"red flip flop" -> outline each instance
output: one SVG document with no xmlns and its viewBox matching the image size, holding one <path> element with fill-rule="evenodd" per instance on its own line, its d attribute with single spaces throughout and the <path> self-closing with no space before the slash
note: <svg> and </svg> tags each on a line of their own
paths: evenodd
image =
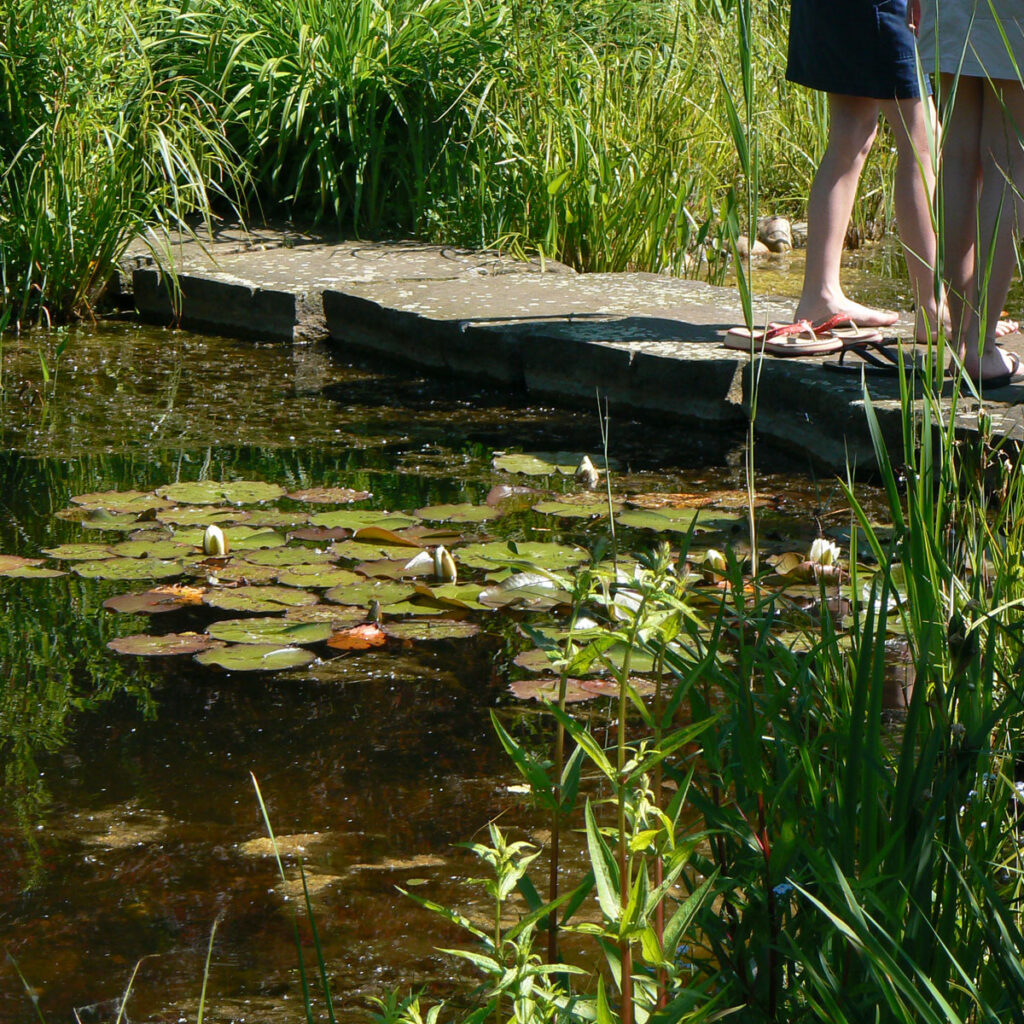
<svg viewBox="0 0 1024 1024">
<path fill-rule="evenodd" d="M 808 320 L 804 320 L 789 324 L 770 325 L 766 330 L 750 330 L 745 327 L 731 328 L 724 337 L 725 346 L 737 350 L 761 352 L 782 357 L 808 356 L 828 354 L 840 350 L 843 346 L 843 339 L 832 333 L 817 333 Z"/>
</svg>

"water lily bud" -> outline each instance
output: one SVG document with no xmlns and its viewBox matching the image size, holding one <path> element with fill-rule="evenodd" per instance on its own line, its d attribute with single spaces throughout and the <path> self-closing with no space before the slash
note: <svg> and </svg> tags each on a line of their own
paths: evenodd
<svg viewBox="0 0 1024 1024">
<path fill-rule="evenodd" d="M 443 545 L 439 545 L 433 552 L 435 577 L 445 582 L 457 582 L 457 568 L 453 557 Z"/>
<path fill-rule="evenodd" d="M 215 525 L 209 525 L 205 531 L 203 541 L 203 550 L 205 555 L 212 556 L 223 556 L 227 554 L 228 548 L 227 540 L 219 526 Z"/>
<path fill-rule="evenodd" d="M 585 454 L 578 465 L 574 475 L 575 482 L 585 489 L 590 490 L 596 489 L 600 482 L 600 478 L 599 473 L 589 457 Z"/>
<path fill-rule="evenodd" d="M 705 582 L 715 582 L 723 576 L 727 569 L 727 560 L 721 551 L 712 548 L 707 550 L 701 564 L 701 572 Z"/>
<path fill-rule="evenodd" d="M 840 555 L 840 549 L 835 543 L 825 538 L 816 538 L 812 544 L 808 558 L 809 562 L 822 566 L 830 566 L 838 564 Z"/>
</svg>

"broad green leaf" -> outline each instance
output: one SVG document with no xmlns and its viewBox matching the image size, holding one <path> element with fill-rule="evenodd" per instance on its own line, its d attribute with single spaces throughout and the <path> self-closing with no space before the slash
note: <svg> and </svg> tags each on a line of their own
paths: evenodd
<svg viewBox="0 0 1024 1024">
<path fill-rule="evenodd" d="M 499 510 L 485 505 L 481 506 L 468 503 L 437 505 L 424 507 L 416 510 L 415 515 L 422 519 L 434 522 L 443 522 L 448 521 L 462 523 L 468 523 L 481 522 L 498 517 L 502 514 Z"/>
<path fill-rule="evenodd" d="M 73 571 L 80 576 L 95 579 L 126 580 L 142 580 L 170 578 L 181 575 L 185 569 L 180 561 L 167 561 L 160 559 L 115 558 L 98 561 L 81 562 L 73 565 Z"/>
<path fill-rule="evenodd" d="M 270 644 L 242 644 L 213 649 L 196 654 L 195 660 L 201 664 L 219 666 L 229 671 L 277 671 L 307 665 L 316 659 L 312 652 L 300 648 Z"/>
<path fill-rule="evenodd" d="M 266 614 L 282 611 L 290 607 L 318 604 L 317 595 L 290 587 L 278 586 L 241 586 L 236 588 L 214 589 L 205 596 L 204 603 L 217 608 L 232 611 L 250 612 L 256 614 Z"/>
<path fill-rule="evenodd" d="M 224 646 L 221 642 L 212 637 L 199 633 L 188 632 L 179 634 L 163 634 L 155 636 L 144 634 L 138 634 L 117 638 L 108 642 L 107 647 L 121 654 L 141 656 L 171 656 L 195 653 Z"/>
<path fill-rule="evenodd" d="M 159 488 L 156 493 L 161 497 L 178 503 L 192 505 L 202 505 L 222 503 L 236 505 L 257 504 L 261 502 L 274 500 L 284 495 L 286 491 L 280 485 L 256 481 L 236 481 L 226 482 L 205 481 L 175 483 Z"/>
<path fill-rule="evenodd" d="M 274 643 L 280 645 L 294 644 L 299 646 L 326 641 L 333 631 L 330 623 L 304 623 L 291 621 L 279 616 L 222 620 L 207 627 L 207 633 L 212 637 L 229 643 L 258 644 Z"/>
</svg>

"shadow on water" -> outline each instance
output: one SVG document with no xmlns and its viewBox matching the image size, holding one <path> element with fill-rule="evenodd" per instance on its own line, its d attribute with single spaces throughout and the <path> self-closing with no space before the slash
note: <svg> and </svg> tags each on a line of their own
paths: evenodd
<svg viewBox="0 0 1024 1024">
<path fill-rule="evenodd" d="M 0 579 L 0 931 L 48 1020 L 69 1020 L 73 1009 L 114 999 L 144 956 L 130 1006 L 131 1019 L 172 1020 L 195 1012 L 209 927 L 220 914 L 207 1019 L 296 1020 L 299 983 L 282 897 L 298 898 L 293 876 L 285 893 L 267 851 L 249 773 L 257 775 L 283 846 L 304 856 L 342 1019 L 356 1019 L 368 995 L 429 982 L 440 992 L 458 972 L 435 948 L 457 942 L 445 924 L 394 891 L 421 884 L 432 899 L 473 910 L 464 877 L 476 870 L 452 844 L 470 838 L 492 818 L 531 830 L 530 813 L 511 804 L 507 788 L 515 780 L 489 726 L 488 709 L 505 697 L 509 626 L 494 626 L 470 649 L 443 646 L 335 659 L 331 667 L 254 677 L 202 667 L 191 660 L 118 657 L 105 647 L 110 639 L 147 628 L 141 617 L 112 615 L 101 604 L 125 586 L 71 575 L 52 580 Z M 246 344 L 109 323 L 76 332 L 50 383 L 39 380 L 38 337 L 5 342 L 0 465 L 0 553 L 27 556 L 80 537 L 77 525 L 54 517 L 74 495 L 112 489 L 147 489 L 178 480 L 261 479 L 293 488 L 340 486 L 372 491 L 372 508 L 405 509 L 446 502 L 482 502 L 491 486 L 510 478 L 491 469 L 495 449 L 599 451 L 598 415 L 528 405 L 500 392 L 343 365 L 325 349 Z M 612 422 L 611 439 L 622 491 L 696 491 L 743 486 L 741 438 Z M 770 474 L 774 458 L 761 452 L 762 485 L 784 495 L 780 504 L 805 532 L 839 500 L 834 485 Z M 38 1018 L 10 961 L 0 965 L 0 1020 L 14 1024 Z M 186 613 L 172 613 L 160 630 L 196 628 Z M 565 477 L 544 482 L 547 489 L 571 488 Z M 513 526 L 529 536 L 530 520 Z"/>
</svg>

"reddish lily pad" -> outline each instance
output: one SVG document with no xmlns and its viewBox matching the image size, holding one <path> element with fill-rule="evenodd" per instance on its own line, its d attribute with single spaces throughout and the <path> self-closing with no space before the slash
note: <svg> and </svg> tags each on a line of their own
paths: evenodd
<svg viewBox="0 0 1024 1024">
<path fill-rule="evenodd" d="M 174 483 L 158 489 L 157 494 L 161 497 L 181 504 L 196 505 L 224 504 L 238 505 L 257 504 L 261 502 L 273 500 L 286 494 L 284 488 L 279 485 L 257 481 L 235 481 L 227 482 L 203 481 Z"/>
<path fill-rule="evenodd" d="M 246 612 L 257 614 L 268 614 L 278 612 L 288 608 L 319 603 L 317 595 L 295 588 L 280 586 L 243 586 L 231 589 L 212 590 L 204 597 L 204 603 L 224 610 Z"/>
<path fill-rule="evenodd" d="M 380 627 L 373 623 L 363 623 L 352 627 L 335 632 L 327 641 L 328 646 L 342 651 L 357 650 L 365 650 L 385 645 L 388 636 Z"/>
<path fill-rule="evenodd" d="M 298 646 L 321 642 L 328 639 L 332 633 L 332 625 L 326 622 L 294 622 L 279 616 L 223 620 L 212 624 L 206 630 L 211 637 L 230 643 L 255 644 L 275 643 L 282 645 L 292 644 Z"/>
<path fill-rule="evenodd" d="M 0 555 L 0 573 L 5 573 L 11 570 L 23 567 L 41 565 L 44 560 L 40 558 L 28 558 L 20 556 L 6 555 Z"/>
<path fill-rule="evenodd" d="M 560 688 L 560 678 L 553 676 L 541 676 L 511 682 L 508 689 L 520 700 L 532 700 L 558 703 Z M 566 681 L 565 703 L 579 703 L 595 699 L 598 695 L 583 688 L 579 679 L 569 678 Z"/>
<path fill-rule="evenodd" d="M 339 541 L 350 537 L 352 530 L 342 527 L 335 527 L 331 528 L 320 526 L 310 526 L 291 531 L 288 535 L 290 539 L 317 542 Z"/>
<path fill-rule="evenodd" d="M 749 496 L 747 491 L 738 489 L 713 491 L 698 493 L 651 493 L 630 495 L 626 500 L 629 505 L 650 510 L 675 509 L 695 509 L 713 507 L 732 509 L 746 509 L 749 504 Z M 755 495 L 753 503 L 754 507 L 761 507 L 773 503 L 775 499 L 762 495 Z"/>
<path fill-rule="evenodd" d="M 141 656 L 167 656 L 191 654 L 224 646 L 223 643 L 209 636 L 192 632 L 178 634 L 167 634 L 156 636 L 145 634 L 138 634 L 117 638 L 108 642 L 107 647 L 121 654 Z"/>
<path fill-rule="evenodd" d="M 194 660 L 204 665 L 215 665 L 230 671 L 276 671 L 308 665 L 317 658 L 312 652 L 301 648 L 274 644 L 239 644 L 205 651 L 196 655 Z"/>
<path fill-rule="evenodd" d="M 370 492 L 341 487 L 317 487 L 297 490 L 288 493 L 288 497 L 294 501 L 321 504 L 344 504 L 368 499 L 372 496 Z"/>
<path fill-rule="evenodd" d="M 131 614 L 153 614 L 179 610 L 185 607 L 201 604 L 206 590 L 202 588 L 178 584 L 161 586 L 139 593 L 118 595 L 104 601 L 103 607 L 109 610 Z"/>
</svg>

